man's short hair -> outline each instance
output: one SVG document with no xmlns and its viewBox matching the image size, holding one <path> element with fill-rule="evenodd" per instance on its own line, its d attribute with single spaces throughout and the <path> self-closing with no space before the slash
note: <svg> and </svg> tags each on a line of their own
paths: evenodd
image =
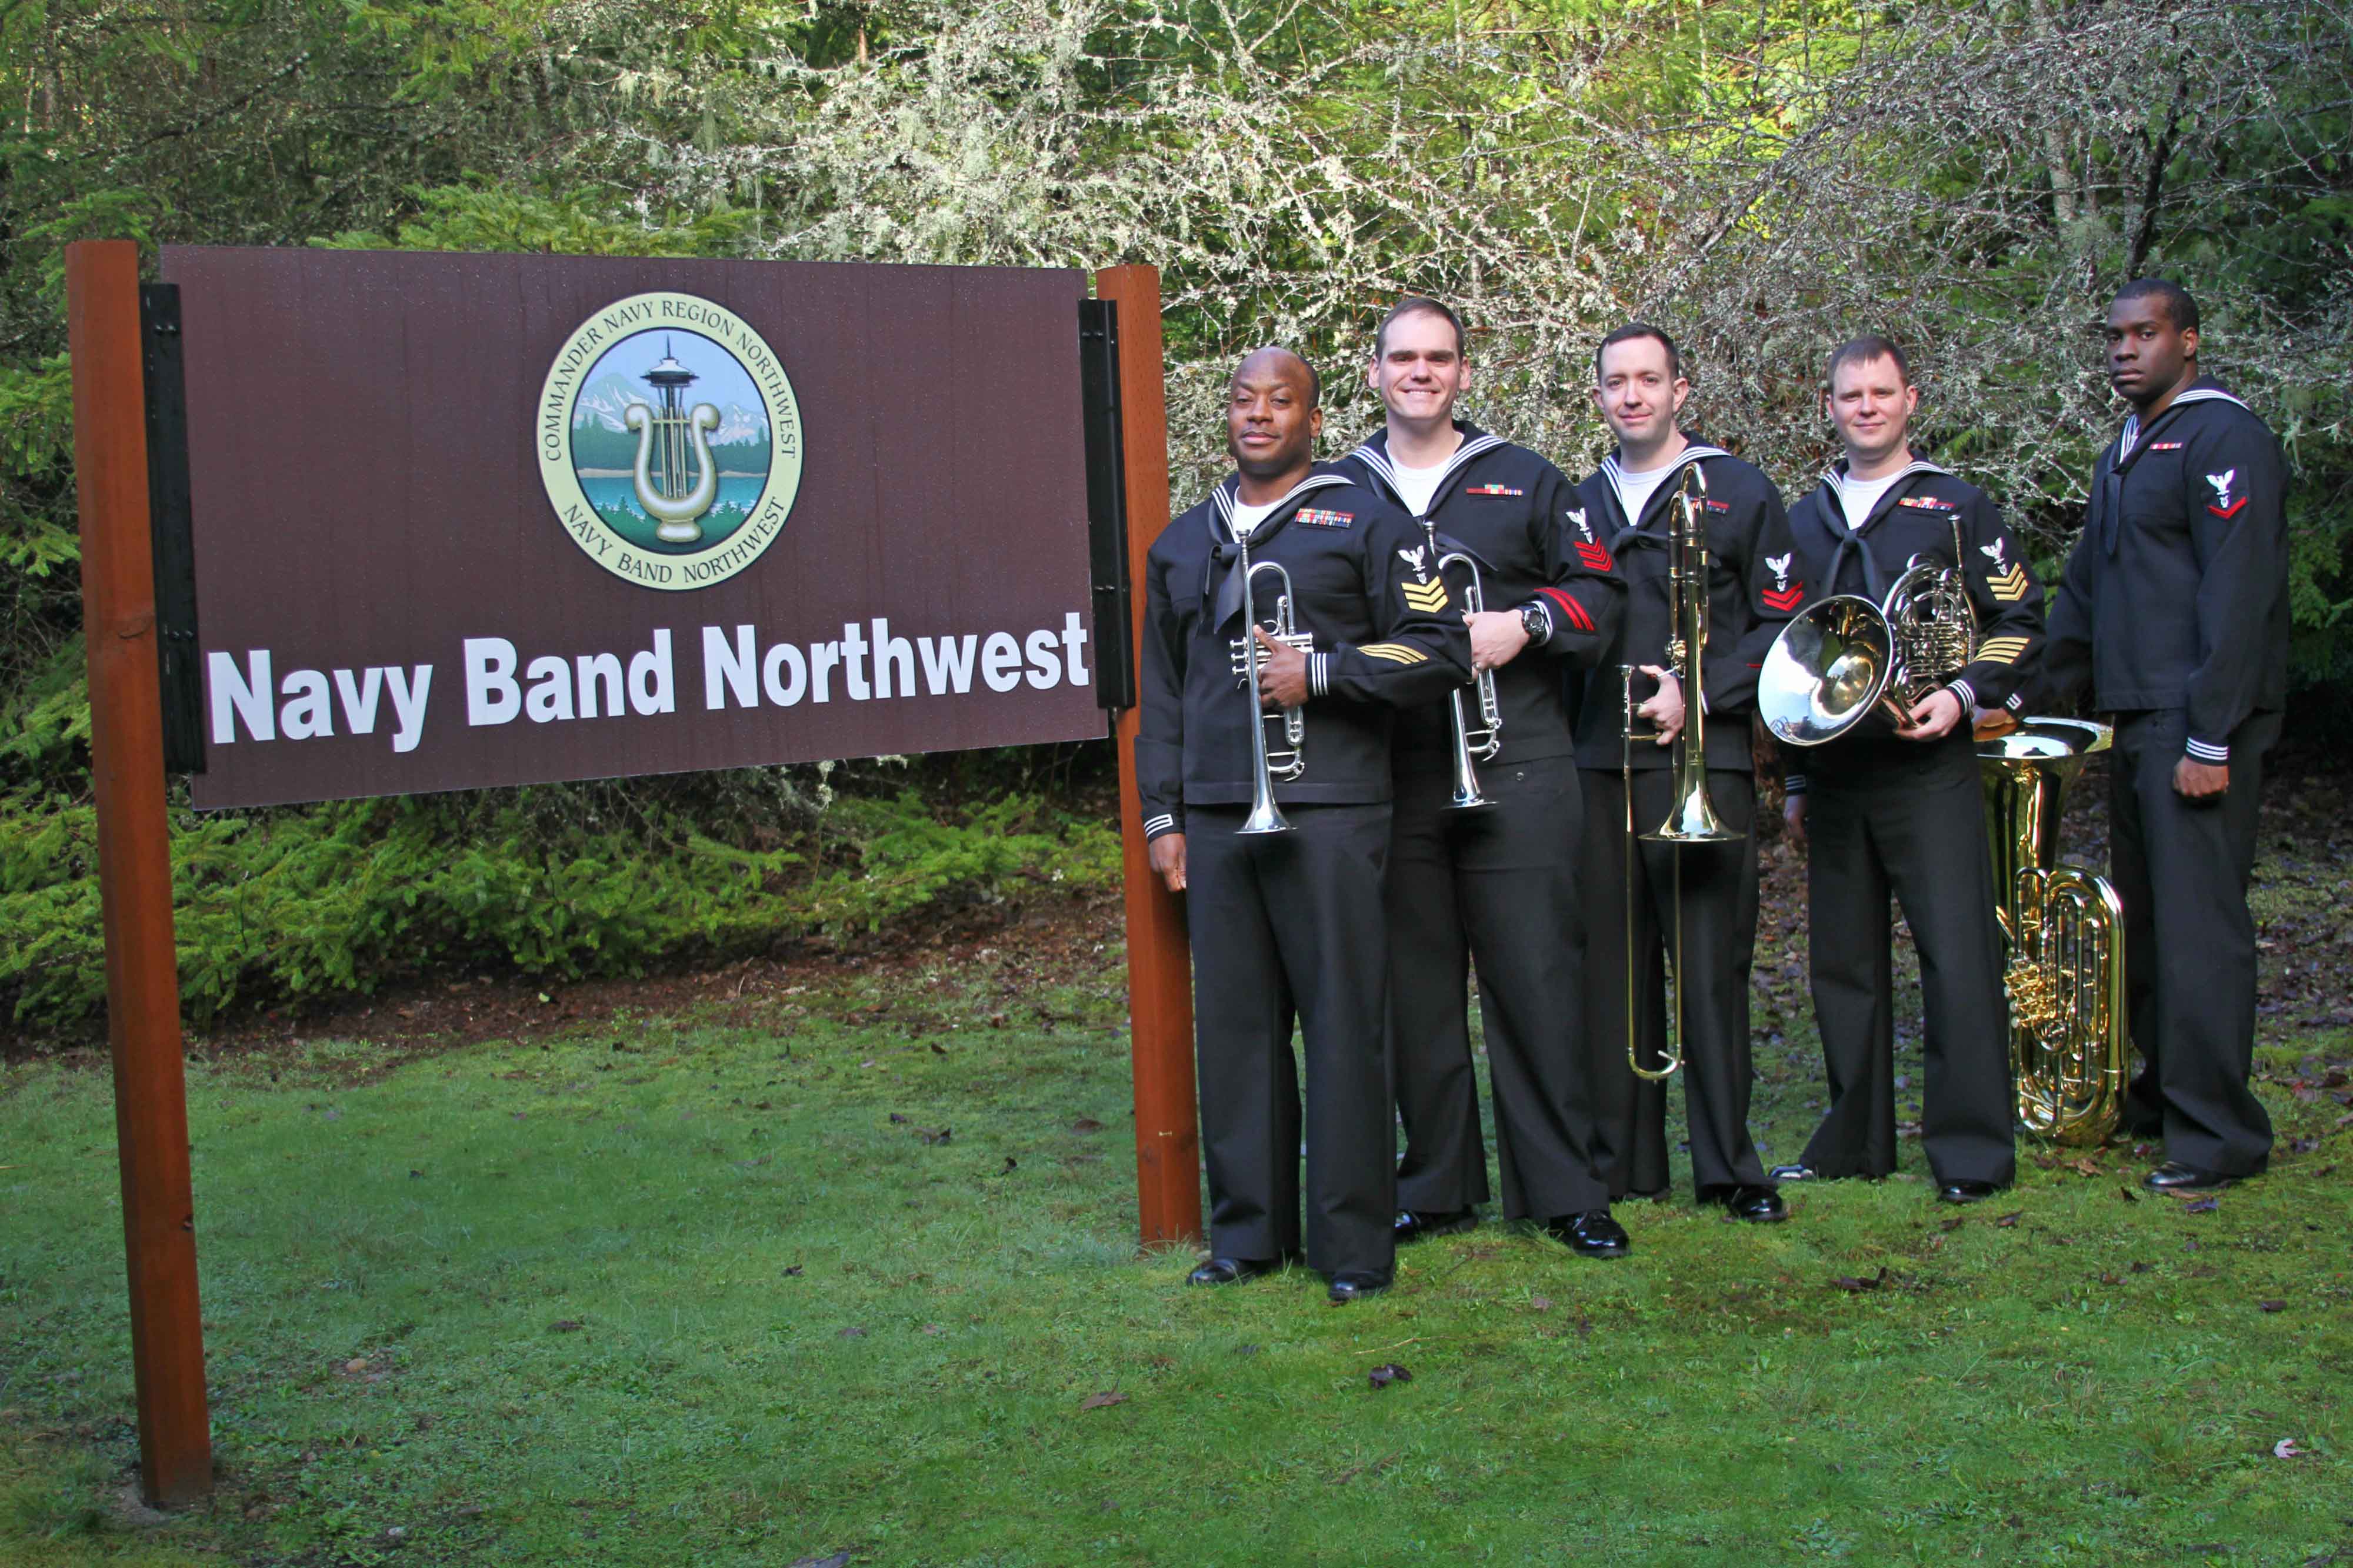
<svg viewBox="0 0 2353 1568">
<path fill-rule="evenodd" d="M 1229 377 L 1229 385 L 1239 379 L 1240 366 L 1260 353 L 1276 350 L 1288 353 L 1301 363 L 1307 374 L 1309 395 L 1308 407 L 1312 410 L 1320 407 L 1322 385 L 1320 374 L 1313 363 L 1304 355 L 1278 344 L 1268 344 L 1245 353 Z"/>
<path fill-rule="evenodd" d="M 2119 289 L 2111 304 L 2153 296 L 2160 301 L 2167 316 L 2178 331 L 2197 331 L 2200 325 L 2199 309 L 2194 299 L 2185 288 L 2171 279 L 2150 277 L 2131 280 Z"/>
<path fill-rule="evenodd" d="M 1377 330 L 1375 359 L 1380 359 L 1386 353 L 1386 333 L 1392 324 L 1408 316 L 1419 314 L 1435 315 L 1444 320 L 1454 331 L 1458 358 L 1467 355 L 1467 336 L 1463 323 L 1455 310 L 1439 300 L 1428 297 L 1409 296 L 1399 300 L 1385 316 Z"/>
<path fill-rule="evenodd" d="M 1905 385 L 1911 385 L 1908 359 L 1898 344 L 1884 336 L 1866 334 L 1848 340 L 1831 352 L 1826 370 L 1826 384 L 1834 383 L 1837 371 L 1845 363 L 1866 365 L 1883 358 L 1894 363 Z"/>
<path fill-rule="evenodd" d="M 1680 377 L 1683 374 L 1680 352 L 1673 339 L 1663 330 L 1652 324 L 1637 321 L 1620 327 L 1604 337 L 1595 350 L 1594 373 L 1598 384 L 1601 375 L 1603 355 L 1609 347 L 1621 343 L 1644 339 L 1653 339 L 1664 347 L 1671 377 Z"/>
</svg>

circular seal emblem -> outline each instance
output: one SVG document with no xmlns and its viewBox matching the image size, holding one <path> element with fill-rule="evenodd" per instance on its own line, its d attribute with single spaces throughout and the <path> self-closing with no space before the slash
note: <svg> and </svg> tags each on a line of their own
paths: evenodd
<svg viewBox="0 0 2353 1568">
<path fill-rule="evenodd" d="M 751 326 L 723 305 L 681 292 L 649 292 L 617 300 L 583 321 L 558 350 L 538 406 L 537 458 L 545 491 L 567 534 L 596 564 L 633 584 L 670 591 L 700 589 L 724 581 L 752 565 L 781 533 L 795 500 L 802 471 L 804 442 L 797 397 L 778 355 Z"/>
</svg>

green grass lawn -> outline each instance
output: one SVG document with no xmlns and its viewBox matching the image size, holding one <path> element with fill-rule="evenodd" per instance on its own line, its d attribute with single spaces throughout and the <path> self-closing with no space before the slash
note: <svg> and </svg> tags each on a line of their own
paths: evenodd
<svg viewBox="0 0 2353 1568">
<path fill-rule="evenodd" d="M 740 999 L 388 1063 L 380 1048 L 332 1040 L 191 1064 L 195 1182 L 220 1488 L 214 1504 L 161 1527 L 127 1520 L 121 1500 L 135 1463 L 109 1079 L 90 1058 L 0 1068 L 0 1563 L 791 1563 L 808 1558 L 884 1564 L 1947 1562 L 2126 1563 L 2353 1562 L 2347 1391 L 2353 1384 L 2353 1134 L 2327 1073 L 2353 1054 L 2347 1031 L 2266 1021 L 2265 1091 L 2283 1131 L 2274 1173 L 2204 1208 L 2135 1194 L 2145 1156 L 2028 1165 L 2017 1193 L 1967 1211 L 1932 1204 L 1914 1144 L 1896 1180 L 1794 1192 L 1793 1224 L 1740 1228 L 1677 1201 L 1624 1205 L 1634 1257 L 1599 1264 L 1496 1226 L 1409 1249 L 1389 1295 L 1338 1310 L 1303 1271 L 1215 1292 L 1182 1288 L 1191 1252 L 1138 1253 L 1116 945 L 1092 968 L 1034 969 L 1010 935 L 1001 950 L 905 967 L 800 971 Z M 1777 1156 L 1794 1154 L 1820 1091 L 1787 950 L 1761 952 L 1759 1130 Z M 2266 921 L 2335 920 L 2331 883 L 2273 876 Z M 1412 1378 L 1376 1390 L 1366 1374 L 1388 1363 Z"/>
</svg>

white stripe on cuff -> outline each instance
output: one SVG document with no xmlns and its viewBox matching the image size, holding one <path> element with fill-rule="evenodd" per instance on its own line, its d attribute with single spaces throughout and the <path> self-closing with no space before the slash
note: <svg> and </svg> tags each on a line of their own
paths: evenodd
<svg viewBox="0 0 2353 1568">
<path fill-rule="evenodd" d="M 1143 826 L 1147 838 L 1172 829 L 1176 826 L 1173 814 L 1162 814 L 1146 819 Z"/>
<path fill-rule="evenodd" d="M 1785 795 L 1793 795 L 1806 792 L 1808 785 L 1806 774 L 1791 774 L 1785 777 L 1784 785 Z"/>
<path fill-rule="evenodd" d="M 2231 751 L 2227 745 L 2215 745 L 2194 739 L 2187 740 L 2185 749 L 2189 756 L 2200 762 L 2211 763 L 2227 763 Z"/>
<path fill-rule="evenodd" d="M 1956 679 L 1948 683 L 1947 689 L 1955 693 L 1961 700 L 1965 718 L 1978 704 L 1973 686 L 1964 679 Z"/>
<path fill-rule="evenodd" d="M 1329 675 L 1328 667 L 1329 654 L 1318 652 L 1310 656 L 1309 669 L 1311 695 L 1327 695 Z"/>
</svg>

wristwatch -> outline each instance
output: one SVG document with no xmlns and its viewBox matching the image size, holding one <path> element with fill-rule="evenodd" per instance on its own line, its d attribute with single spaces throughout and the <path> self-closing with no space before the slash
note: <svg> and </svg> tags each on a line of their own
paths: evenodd
<svg viewBox="0 0 2353 1568">
<path fill-rule="evenodd" d="M 1518 612 L 1525 634 L 1532 644 L 1541 644 L 1548 639 L 1551 630 L 1551 620 L 1548 613 L 1539 603 L 1531 602 L 1522 605 Z"/>
</svg>

